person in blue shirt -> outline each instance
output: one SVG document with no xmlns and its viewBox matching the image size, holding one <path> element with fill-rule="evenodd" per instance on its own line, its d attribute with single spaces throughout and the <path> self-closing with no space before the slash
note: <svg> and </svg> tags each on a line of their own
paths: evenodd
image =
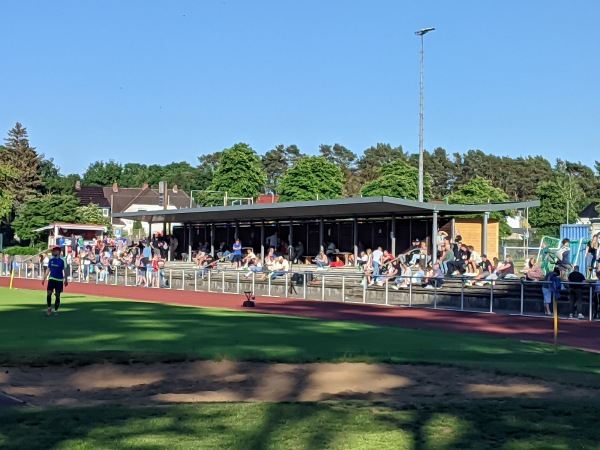
<svg viewBox="0 0 600 450">
<path fill-rule="evenodd" d="M 233 252 L 233 260 L 232 260 L 237 270 L 241 267 L 242 259 L 242 245 L 239 239 L 236 239 L 234 244 L 232 248 Z"/>
<path fill-rule="evenodd" d="M 68 284 L 68 280 L 66 278 L 66 265 L 64 260 L 60 257 L 61 253 L 60 247 L 54 247 L 52 250 L 52 257 L 49 261 L 41 284 L 44 285 L 48 279 L 47 292 L 47 314 L 52 316 L 52 295 L 54 292 L 55 296 L 54 315 L 58 315 L 58 311 L 60 304 L 60 296 L 63 290 L 63 285 L 65 288 Z"/>
</svg>

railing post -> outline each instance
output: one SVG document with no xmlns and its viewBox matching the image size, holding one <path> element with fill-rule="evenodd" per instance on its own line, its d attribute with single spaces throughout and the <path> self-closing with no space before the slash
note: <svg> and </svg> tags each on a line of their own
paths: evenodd
<svg viewBox="0 0 600 450">
<path fill-rule="evenodd" d="M 494 281 L 491 282 L 490 299 L 490 313 L 493 313 L 493 307 L 494 289 Z"/>
<path fill-rule="evenodd" d="M 345 302 L 345 277 L 343 274 L 342 279 L 342 302 Z"/>
<path fill-rule="evenodd" d="M 271 274 L 269 274 L 268 279 L 268 296 L 271 296 L 271 292 L 272 284 Z"/>
<path fill-rule="evenodd" d="M 212 271 L 213 270 L 209 269 L 207 275 L 207 281 L 208 283 L 207 292 L 211 292 L 211 273 Z"/>
<path fill-rule="evenodd" d="M 389 306 L 389 278 L 388 281 L 385 282 L 385 305 L 388 306 Z"/>
<path fill-rule="evenodd" d="M 222 293 L 225 293 L 225 270 L 223 270 L 222 273 Z"/>
<path fill-rule="evenodd" d="M 521 285 L 520 294 L 521 298 L 520 299 L 521 302 L 520 307 L 520 314 L 521 316 L 524 315 L 524 289 L 525 281 L 523 280 L 521 280 Z"/>
<path fill-rule="evenodd" d="M 434 283 L 434 309 L 437 309 L 437 283 L 438 282 Z"/>
<path fill-rule="evenodd" d="M 287 298 L 288 298 L 289 284 L 289 275 L 286 271 L 285 276 L 285 288 L 284 297 Z"/>
<path fill-rule="evenodd" d="M 128 281 L 128 268 L 129 267 L 125 266 L 125 280 L 124 284 L 125 286 L 129 286 Z"/>
<path fill-rule="evenodd" d="M 197 285 L 198 271 L 196 270 L 194 270 L 194 292 L 197 292 Z"/>
<path fill-rule="evenodd" d="M 589 320 L 592 321 L 593 319 L 592 309 L 593 305 L 593 301 L 592 297 L 593 293 L 593 287 L 592 283 L 589 283 Z"/>
<path fill-rule="evenodd" d="M 464 311 L 464 294 L 465 278 L 461 276 L 461 306 L 460 310 L 463 311 Z"/>
<path fill-rule="evenodd" d="M 364 283 L 361 283 L 363 287 L 363 303 L 366 303 L 366 298 L 367 284 L 367 278 L 366 274 L 363 274 L 363 279 Z"/>
<path fill-rule="evenodd" d="M 252 283 L 251 288 L 253 295 L 255 292 L 255 276 L 256 274 L 253 270 L 252 272 L 252 278 L 251 283 Z"/>
<path fill-rule="evenodd" d="M 413 278 L 411 274 L 409 285 L 409 307 L 412 307 L 412 292 Z"/>
<path fill-rule="evenodd" d="M 182 273 L 181 284 L 181 289 L 178 290 L 185 290 L 185 269 L 181 269 Z M 169 283 L 170 288 L 172 288 L 171 283 Z M 159 279 L 160 281 L 160 278 Z"/>
<path fill-rule="evenodd" d="M 114 285 L 115 287 L 118 283 L 118 267 L 115 266 L 115 275 L 114 273 L 115 278 L 113 286 Z"/>
<path fill-rule="evenodd" d="M 236 273 L 237 276 L 236 277 L 237 285 L 236 290 L 236 294 L 239 294 L 240 292 L 240 273 L 238 270 Z"/>
<path fill-rule="evenodd" d="M 172 269 L 169 269 L 169 286 L 172 287 Z"/>
<path fill-rule="evenodd" d="M 307 274 L 305 271 L 303 278 L 303 299 L 306 300 L 307 296 Z"/>
<path fill-rule="evenodd" d="M 325 275 L 323 272 L 322 276 L 321 291 L 321 301 L 324 301 L 325 299 Z"/>
</svg>

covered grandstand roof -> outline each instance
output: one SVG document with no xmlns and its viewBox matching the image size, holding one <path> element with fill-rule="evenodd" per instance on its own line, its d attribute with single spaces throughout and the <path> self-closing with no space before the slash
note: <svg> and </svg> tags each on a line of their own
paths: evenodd
<svg viewBox="0 0 600 450">
<path fill-rule="evenodd" d="M 383 196 L 312 201 L 284 202 L 272 204 L 261 204 L 209 207 L 187 208 L 174 210 L 148 211 L 114 214 L 115 218 L 128 219 L 154 223 L 220 223 L 236 221 L 244 222 L 264 220 L 268 221 L 296 219 L 337 218 L 368 218 L 398 216 L 430 216 L 435 212 L 445 216 L 451 216 L 528 208 L 541 206 L 539 201 L 499 203 L 492 203 L 473 205 L 451 204 L 428 202 L 421 202 Z"/>
</svg>

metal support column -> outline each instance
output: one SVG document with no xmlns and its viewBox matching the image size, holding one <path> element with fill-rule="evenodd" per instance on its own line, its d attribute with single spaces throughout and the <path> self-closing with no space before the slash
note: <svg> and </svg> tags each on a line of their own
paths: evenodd
<svg viewBox="0 0 600 450">
<path fill-rule="evenodd" d="M 397 216 L 393 215 L 391 221 L 391 252 L 395 259 L 396 256 L 396 217 Z"/>
<path fill-rule="evenodd" d="M 324 221 L 322 217 L 320 217 L 319 220 L 319 253 L 321 250 L 325 250 L 324 245 Z"/>
<path fill-rule="evenodd" d="M 236 219 L 235 223 L 234 240 L 240 239 L 239 238 L 239 223 Z"/>
<path fill-rule="evenodd" d="M 265 230 L 264 221 L 265 220 L 261 221 L 260 232 L 260 243 L 261 241 L 260 248 L 260 255 L 261 261 L 265 262 L 264 261 L 265 255 Z"/>
<path fill-rule="evenodd" d="M 438 213 L 437 211 L 433 211 L 432 230 L 432 240 L 431 244 L 432 250 L 432 261 L 433 263 L 437 262 L 437 245 L 438 223 Z"/>
<path fill-rule="evenodd" d="M 210 248 L 211 254 L 216 260 L 215 247 L 215 226 L 213 222 L 210 226 Z"/>
<path fill-rule="evenodd" d="M 193 249 L 192 238 L 192 224 L 188 224 L 188 262 L 191 262 L 192 260 L 192 253 Z"/>
<path fill-rule="evenodd" d="M 293 227 L 292 220 L 290 217 L 288 240 L 289 240 L 288 245 L 288 256 L 290 264 L 290 267 L 293 262 L 293 258 L 291 256 L 294 251 L 293 248 L 294 244 L 293 243 Z"/>
<path fill-rule="evenodd" d="M 353 218 L 353 248 L 355 265 L 357 264 L 358 258 L 358 222 L 357 218 Z"/>
<path fill-rule="evenodd" d="M 482 243 L 481 254 L 486 254 L 487 256 L 488 248 L 488 222 L 490 214 L 489 212 L 485 212 L 484 215 L 483 221 L 482 238 Z"/>
</svg>

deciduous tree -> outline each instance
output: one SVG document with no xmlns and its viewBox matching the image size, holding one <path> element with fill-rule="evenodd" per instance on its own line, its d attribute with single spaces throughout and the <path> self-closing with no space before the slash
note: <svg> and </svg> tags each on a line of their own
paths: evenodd
<svg viewBox="0 0 600 450">
<path fill-rule="evenodd" d="M 75 213 L 79 205 L 78 199 L 71 195 L 58 195 L 51 194 L 35 199 L 27 203 L 18 211 L 17 216 L 13 222 L 12 225 L 16 233 L 21 240 L 30 241 L 37 241 L 40 235 L 34 232 L 34 230 L 48 225 L 54 222 L 73 222 L 76 218 Z"/>
<path fill-rule="evenodd" d="M 385 165 L 380 170 L 381 176 L 375 180 L 364 185 L 360 193 L 365 197 L 380 196 L 387 196 L 407 199 L 412 200 L 417 200 L 419 192 L 418 187 L 418 169 L 410 165 L 402 159 L 398 159 L 393 162 Z M 427 201 L 431 198 L 432 193 L 431 186 L 431 178 L 427 175 L 424 180 L 424 200 Z"/>
<path fill-rule="evenodd" d="M 509 199 L 508 195 L 500 189 L 494 187 L 490 180 L 477 176 L 470 181 L 462 185 L 453 193 L 448 196 L 448 202 L 456 204 L 474 204 L 497 203 L 507 202 Z M 505 218 L 508 212 L 491 212 L 490 217 L 500 222 L 500 232 L 501 236 L 506 236 L 511 235 L 512 231 Z"/>
<path fill-rule="evenodd" d="M 281 180 L 279 192 L 280 197 L 279 201 L 299 201 L 318 200 L 340 198 L 343 191 L 344 179 L 342 171 L 339 167 L 332 163 L 327 161 L 322 157 L 311 156 L 299 159 L 292 168 L 287 171 Z"/>
<path fill-rule="evenodd" d="M 251 147 L 244 143 L 238 143 L 232 147 L 223 151 L 221 161 L 214 174 L 210 189 L 222 192 L 227 192 L 228 197 L 249 198 L 257 197 L 264 190 L 267 180 L 262 163 L 256 153 Z"/>
</svg>

